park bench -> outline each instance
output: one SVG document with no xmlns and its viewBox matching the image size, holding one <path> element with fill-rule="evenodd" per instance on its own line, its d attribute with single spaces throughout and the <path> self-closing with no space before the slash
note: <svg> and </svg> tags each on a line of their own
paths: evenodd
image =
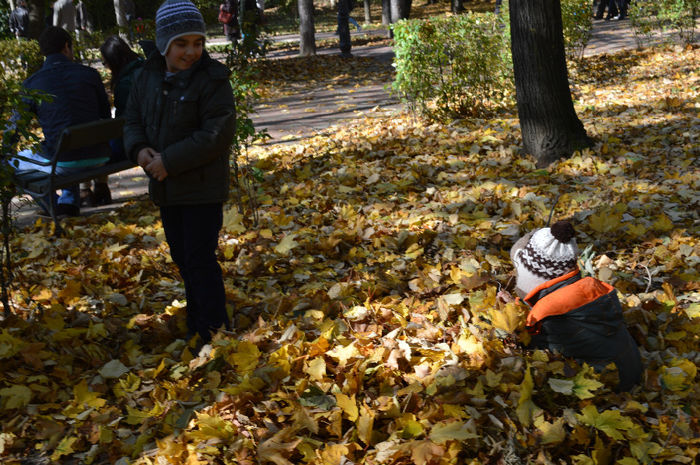
<svg viewBox="0 0 700 465">
<path fill-rule="evenodd" d="M 57 149 L 52 158 L 43 162 L 27 159 L 20 156 L 15 157 L 42 166 L 51 166 L 50 173 L 37 170 L 25 170 L 14 173 L 14 183 L 21 192 L 35 197 L 42 197 L 57 190 L 102 176 L 116 173 L 137 166 L 128 159 L 108 163 L 76 173 L 64 175 L 59 175 L 55 173 L 58 160 L 61 153 L 71 150 L 84 148 L 122 138 L 124 119 L 103 119 L 69 127 L 62 132 Z M 48 211 L 56 227 L 56 231 L 60 233 L 61 229 L 55 210 L 55 202 L 49 202 Z"/>
</svg>

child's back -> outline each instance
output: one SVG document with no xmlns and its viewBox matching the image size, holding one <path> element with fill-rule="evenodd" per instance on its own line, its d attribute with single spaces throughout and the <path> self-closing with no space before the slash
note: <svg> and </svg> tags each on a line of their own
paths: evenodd
<svg viewBox="0 0 700 465">
<path fill-rule="evenodd" d="M 581 278 L 576 262 L 578 251 L 574 237 L 574 230 L 570 223 L 561 221 L 548 228 L 542 228 L 520 239 L 510 251 L 518 276 L 516 290 L 531 308 L 527 318 L 527 327 L 533 335 L 531 347 L 549 349 L 586 362 L 600 370 L 613 361 L 618 368 L 620 380 L 619 390 L 628 390 L 641 381 L 642 366 L 639 351 L 624 322 L 621 306 L 615 288 L 592 277 Z"/>
</svg>

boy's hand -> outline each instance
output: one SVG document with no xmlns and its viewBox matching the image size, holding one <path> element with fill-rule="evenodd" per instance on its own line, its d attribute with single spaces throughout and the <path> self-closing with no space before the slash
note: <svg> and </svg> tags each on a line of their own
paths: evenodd
<svg viewBox="0 0 700 465">
<path fill-rule="evenodd" d="M 145 147 L 138 152 L 137 157 L 137 162 L 139 166 L 145 170 L 151 162 L 156 155 L 160 154 L 150 147 Z"/>
<path fill-rule="evenodd" d="M 167 171 L 163 163 L 161 155 L 158 152 L 153 158 L 151 162 L 145 167 L 146 171 L 155 179 L 159 181 L 163 181 L 168 175 Z"/>
</svg>

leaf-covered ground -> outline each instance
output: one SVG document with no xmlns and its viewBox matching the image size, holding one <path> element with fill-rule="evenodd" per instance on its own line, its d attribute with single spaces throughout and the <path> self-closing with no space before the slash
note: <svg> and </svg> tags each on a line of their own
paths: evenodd
<svg viewBox="0 0 700 465">
<path fill-rule="evenodd" d="M 700 445 L 698 372 L 700 325 L 699 163 L 700 53 L 694 49 L 623 54 L 588 60 L 572 73 L 579 115 L 597 143 L 594 148 L 544 170 L 518 155 L 518 120 L 510 113 L 494 119 L 427 125 L 409 115 L 364 120 L 299 145 L 256 147 L 250 155 L 257 170 L 260 223 L 255 227 L 230 204 L 227 209 L 220 250 L 228 298 L 237 327 L 233 334 L 219 334 L 210 348 L 195 356 L 183 340 L 183 290 L 169 256 L 155 208 L 145 199 L 114 212 L 72 220 L 64 238 L 51 237 L 49 225 L 38 222 L 15 239 L 18 290 L 14 294 L 16 317 L 3 322 L 0 337 L 0 459 L 3 463 L 276 464 L 352 464 L 573 463 L 580 464 L 695 463 Z M 512 271 L 507 252 L 518 235 L 544 224 L 556 198 L 555 218 L 573 218 L 582 255 L 581 267 L 618 287 L 630 330 L 641 348 L 645 369 L 643 384 L 631 393 L 614 393 L 615 370 L 598 374 L 554 354 L 523 350 L 522 308 L 496 303 L 497 289 L 512 287 Z"/>
</svg>

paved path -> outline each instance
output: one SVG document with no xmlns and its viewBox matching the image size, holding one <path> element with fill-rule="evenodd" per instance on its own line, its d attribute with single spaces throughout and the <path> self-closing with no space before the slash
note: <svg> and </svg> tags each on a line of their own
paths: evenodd
<svg viewBox="0 0 700 465">
<path fill-rule="evenodd" d="M 389 114 L 402 106 L 397 99 L 389 94 L 384 85 L 374 84 L 356 88 L 337 88 L 333 90 L 319 89 L 307 91 L 275 100 L 260 103 L 252 118 L 257 128 L 266 128 L 272 137 L 269 144 L 293 141 L 327 131 L 335 125 L 346 123 L 360 116 L 377 116 Z M 591 41 L 584 52 L 585 56 L 633 48 L 637 46 L 628 21 L 594 21 Z M 147 181 L 139 167 L 110 176 L 110 182 L 114 203 L 105 207 L 83 209 L 83 215 L 101 211 L 108 211 L 120 206 L 133 199 L 147 194 Z M 393 49 L 388 46 L 359 46 L 352 49 L 353 56 L 372 58 L 390 63 L 393 59 Z M 35 219 L 35 208 L 25 201 L 18 210 L 18 225 L 25 225 Z M 386 37 L 386 30 L 351 31 L 352 37 L 371 36 Z M 295 51 L 270 52 L 269 58 L 281 58 L 298 55 Z M 284 35 L 273 38 L 278 42 L 298 42 L 299 35 Z M 325 32 L 316 34 L 317 41 L 338 37 L 331 33 Z M 339 52 L 337 48 L 318 49 L 317 54 L 335 54 Z M 209 43 L 224 43 L 224 39 L 213 39 Z"/>
</svg>

